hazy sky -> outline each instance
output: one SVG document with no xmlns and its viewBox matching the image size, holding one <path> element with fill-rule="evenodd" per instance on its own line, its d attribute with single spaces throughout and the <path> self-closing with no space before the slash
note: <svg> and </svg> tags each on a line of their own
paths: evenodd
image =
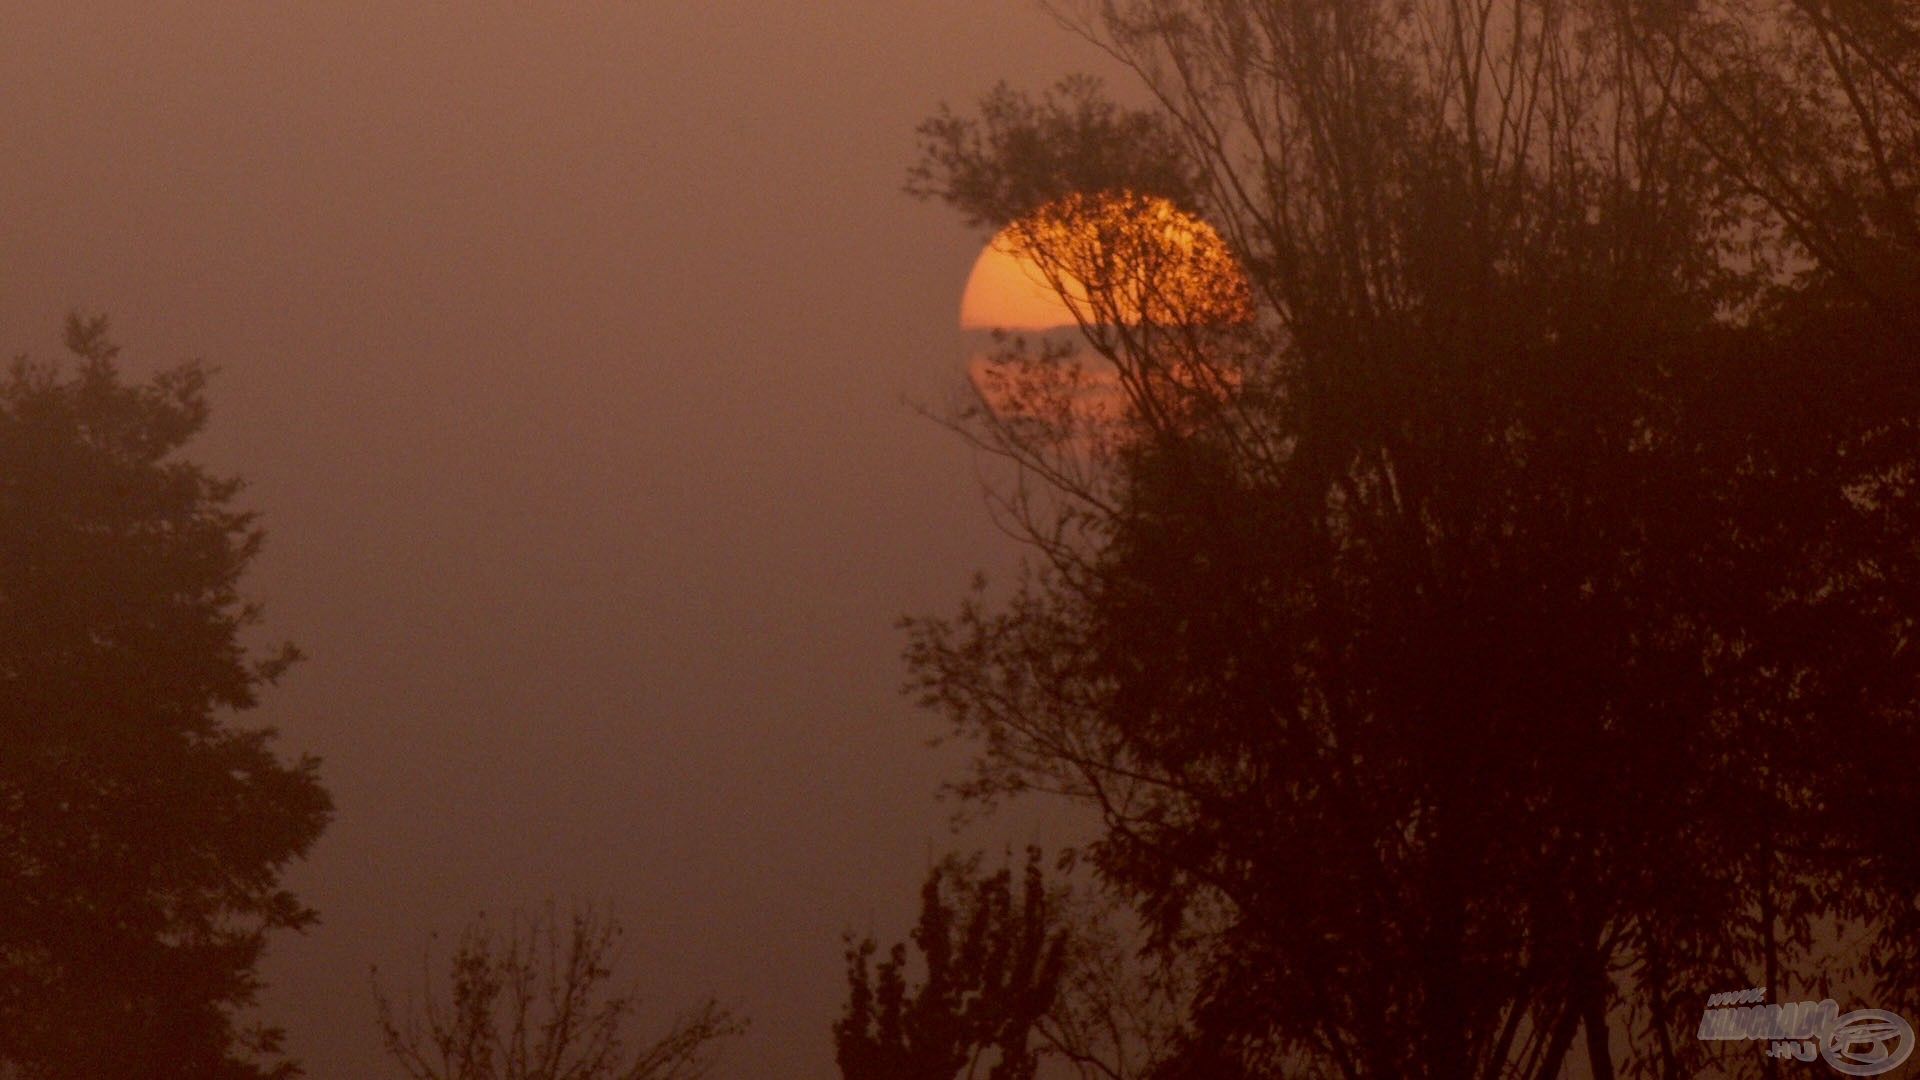
<svg viewBox="0 0 1920 1080">
<path fill-rule="evenodd" d="M 980 242 L 951 213 L 898 194 L 916 123 L 942 100 L 970 101 L 1000 77 L 1030 87 L 1099 59 L 1024 3 L 983 0 L 663 3 L 202 2 L 13 0 L 0 15 L 0 348 L 51 354 L 66 309 L 106 310 L 137 366 L 197 356 L 219 366 L 213 428 L 198 453 L 248 476 L 271 538 L 252 583 L 274 636 L 294 638 L 311 655 L 255 717 L 281 726 L 284 749 L 318 752 L 340 813 L 293 885 L 323 912 L 319 930 L 274 943 L 265 1008 L 318 1080 L 386 1076 L 373 1025 L 368 965 L 406 984 L 430 928 L 453 931 L 474 912 L 579 897 L 609 902 L 627 921 L 637 970 L 663 1010 L 712 990 L 754 1018 L 727 1075 L 774 1078 L 833 1076 L 828 1026 L 843 997 L 839 932 L 904 933 L 930 853 L 996 836 L 950 837 L 933 791 L 958 758 L 922 745 L 938 726 L 900 698 L 898 614 L 950 609 L 975 568 L 1006 566 L 1010 550 L 986 520 L 969 454 L 901 399 L 940 401 L 958 382 L 957 295 Z"/>
</svg>

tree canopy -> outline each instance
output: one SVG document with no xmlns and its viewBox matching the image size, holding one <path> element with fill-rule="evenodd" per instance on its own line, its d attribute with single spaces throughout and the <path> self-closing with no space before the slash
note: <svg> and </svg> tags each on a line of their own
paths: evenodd
<svg viewBox="0 0 1920 1080">
<path fill-rule="evenodd" d="M 907 944 L 896 944 L 876 966 L 872 961 L 878 947 L 871 937 L 849 945 L 846 955 L 849 992 L 846 1009 L 834 1027 L 836 1057 L 843 1080 L 948 1080 L 981 1074 L 990 1080 L 1034 1080 L 1039 1063 L 1036 1032 L 1055 1003 L 1068 947 L 1068 930 L 1061 923 L 1057 897 L 1045 886 L 1037 851 L 1030 851 L 1017 892 L 1010 868 L 983 876 L 975 860 L 950 859 L 931 870 L 923 887 L 920 917 L 910 937 L 923 969 L 919 986 L 912 986 Z"/>
<path fill-rule="evenodd" d="M 275 1031 L 244 1027 L 237 1016 L 260 988 L 255 969 L 269 931 L 309 926 L 316 914 L 280 885 L 283 870 L 310 849 L 332 813 L 312 757 L 280 758 L 271 731 L 234 722 L 297 656 L 291 646 L 259 655 L 243 639 L 260 612 L 241 592 L 241 578 L 264 541 L 256 516 L 235 506 L 242 485 L 179 456 L 207 422 L 206 371 L 188 364 L 133 383 L 123 377 L 104 319 L 69 319 L 70 366 L 16 361 L 0 381 L 0 1064 L 27 1078 L 253 1077 L 290 1074 Z"/>
<path fill-rule="evenodd" d="M 617 970 L 623 929 L 618 919 L 582 905 L 563 918 L 551 904 L 538 913 L 516 912 L 503 927 L 480 915 L 463 930 L 442 978 L 426 954 L 422 985 L 398 1004 L 375 982 L 382 1043 L 409 1080 L 694 1080 L 711 1075 L 719 1045 L 745 1031 L 746 1023 L 712 998 L 692 1006 L 659 1033 L 639 1033 L 641 997 Z"/>
<path fill-rule="evenodd" d="M 1889 5 L 1828 2 L 1660 4 L 1623 0 L 1121 0 L 1084 7 L 1078 26 L 1132 69 L 1155 104 L 1148 109 L 1013 107 L 997 94 L 975 119 L 930 121 L 915 184 L 977 221 L 998 222 L 1035 175 L 1061 182 L 1018 212 L 1058 216 L 1146 173 L 1188 178 L 1163 190 L 1226 237 L 1250 283 L 1253 318 L 1115 317 L 1086 326 L 1082 348 L 1119 372 L 1125 418 L 1096 432 L 1069 408 L 1040 425 L 981 404 L 958 423 L 1017 468 L 1009 500 L 1036 553 L 1011 596 L 915 623 L 909 654 L 916 690 L 981 747 L 969 797 L 1048 791 L 1096 808 L 1106 827 L 1089 854 L 1158 929 L 1160 947 L 1204 954 L 1193 1050 L 1252 1075 L 1551 1077 L 1579 1047 L 1594 1076 L 1759 1075 L 1762 1056 L 1693 1037 L 1706 994 L 1732 986 L 1870 985 L 1886 1008 L 1920 1003 L 1911 822 L 1920 811 L 1919 669 L 1909 655 L 1920 586 L 1915 507 L 1916 180 L 1920 180 L 1920 23 Z M 1000 362 L 1040 386 L 1074 356 L 1007 341 Z M 1116 131 L 1141 133 L 1139 167 L 1107 168 Z M 1839 925 L 1866 928 L 1852 953 L 1833 950 Z M 1066 269 L 1116 248 L 1054 250 Z"/>
</svg>

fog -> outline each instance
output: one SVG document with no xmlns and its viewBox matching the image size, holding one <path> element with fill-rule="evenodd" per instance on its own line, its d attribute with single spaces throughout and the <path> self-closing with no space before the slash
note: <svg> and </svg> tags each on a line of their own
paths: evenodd
<svg viewBox="0 0 1920 1080">
<path fill-rule="evenodd" d="M 841 931 L 903 934 L 928 860 L 951 847 L 1022 841 L 1031 827 L 1004 824 L 956 839 L 934 794 L 964 751 L 924 745 L 939 728 L 900 696 L 898 615 L 951 607 L 976 568 L 1005 568 L 1013 554 L 984 512 L 969 451 L 909 403 L 939 403 L 959 387 L 958 293 L 983 237 L 899 192 L 917 122 L 943 100 L 968 102 L 1001 77 L 1029 87 L 1101 59 L 1024 3 L 662 3 L 28 3 L 0 19 L 0 321 L 7 350 L 53 356 L 67 310 L 105 311 L 136 369 L 200 357 L 219 369 L 202 457 L 246 476 L 270 539 L 251 586 L 266 606 L 265 637 L 294 639 L 309 655 L 255 715 L 281 728 L 283 749 L 318 753 L 339 814 L 315 853 L 289 880 L 324 922 L 272 945 L 262 1017 L 289 1027 L 291 1052 L 318 1078 L 383 1076 L 368 969 L 407 986 L 431 931 L 453 932 L 475 912 L 580 898 L 603 903 L 627 922 L 634 971 L 663 1013 L 710 991 L 753 1018 L 724 1071 L 743 1078 L 831 1076 L 830 1023 L 842 1002 Z"/>
</svg>

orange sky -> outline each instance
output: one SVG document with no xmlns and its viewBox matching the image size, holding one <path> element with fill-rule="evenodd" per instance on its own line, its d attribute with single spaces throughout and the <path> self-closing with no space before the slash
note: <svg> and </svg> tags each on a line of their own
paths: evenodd
<svg viewBox="0 0 1920 1080">
<path fill-rule="evenodd" d="M 294 637 L 311 656 L 262 710 L 289 749 L 321 753 L 340 816 L 293 884 L 323 912 L 320 930 L 274 945 L 267 1006 L 317 1080 L 382 1076 L 366 968 L 412 974 L 427 930 L 550 896 L 609 900 L 627 920 L 648 991 L 665 1008 L 710 990 L 743 1006 L 756 1026 L 730 1058 L 730 1077 L 830 1077 L 829 1023 L 843 996 L 838 935 L 845 928 L 903 936 L 929 855 L 955 845 L 932 791 L 957 758 L 923 747 L 935 724 L 899 698 L 897 614 L 948 609 L 976 567 L 1005 567 L 1009 551 L 984 514 L 967 451 L 901 399 L 940 401 L 959 387 L 954 304 L 981 241 L 948 212 L 899 195 L 916 121 L 942 100 L 968 101 L 1003 76 L 1029 87 L 1100 60 L 1024 4 L 995 2 L 439 3 L 27 2 L 10 4 L 0 48 L 0 345 L 49 354 L 68 307 L 107 310 L 136 363 L 200 356 L 221 367 L 204 454 L 249 476 L 270 540 L 255 580 L 272 635 Z"/>
</svg>

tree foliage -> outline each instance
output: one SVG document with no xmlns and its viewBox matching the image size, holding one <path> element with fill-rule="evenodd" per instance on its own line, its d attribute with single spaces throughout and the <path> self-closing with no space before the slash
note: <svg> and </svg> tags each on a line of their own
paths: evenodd
<svg viewBox="0 0 1920 1080">
<path fill-rule="evenodd" d="M 1224 1062 L 1195 1060 L 1187 1014 L 1196 986 L 1197 970 L 1191 956 L 1180 950 L 1148 951 L 1137 915 L 1099 888 L 1083 884 L 1062 891 L 1060 921 L 1065 943 L 1061 975 L 1053 1002 L 1036 1026 L 1043 1072 L 1051 1061 L 1059 1063 L 1055 1073 L 1085 1080 L 1168 1080 L 1177 1075 L 1205 1076 L 1217 1080 L 1234 1080 L 1235 1072 Z"/>
<path fill-rule="evenodd" d="M 291 647 L 255 656 L 242 640 L 259 611 L 243 597 L 239 582 L 264 540 L 255 516 L 234 506 L 242 486 L 178 455 L 207 422 L 206 372 L 190 364 L 138 383 L 124 380 L 104 320 L 73 318 L 66 328 L 72 368 L 16 361 L 0 381 L 0 1064 L 28 1078 L 245 1077 L 289 1074 L 292 1066 L 273 1063 L 278 1033 L 237 1029 L 235 1015 L 260 989 L 255 969 L 269 931 L 307 927 L 316 916 L 279 884 L 285 866 L 308 851 L 331 815 L 313 757 L 284 761 L 272 749 L 273 732 L 232 722 L 296 656 Z"/>
<path fill-rule="evenodd" d="M 1920 591 L 1916 522 L 1914 170 L 1920 163 L 1914 20 L 1881 4 L 1602 0 L 1114 0 L 1086 7 L 1083 29 L 1133 69 L 1158 105 L 1136 117 L 1111 106 L 1108 130 L 1172 132 L 1191 184 L 1180 196 L 1228 239 L 1250 282 L 1256 317 L 1230 321 L 1115 314 L 1087 328 L 1082 347 L 1119 372 L 1128 407 L 1120 427 L 1090 439 L 1068 409 L 1047 425 L 1009 422 L 987 402 L 963 422 L 974 439 L 1018 467 L 1011 495 L 1036 555 L 1011 598 L 916 623 L 909 655 L 918 692 L 983 749 L 963 792 L 979 800 L 1040 789 L 1094 806 L 1106 827 L 1089 854 L 1157 929 L 1161 946 L 1203 954 L 1192 1056 L 1255 1075 L 1550 1077 L 1580 1047 L 1595 1076 L 1759 1073 L 1760 1056 L 1695 1040 L 1698 1002 L 1716 986 L 1808 987 L 1860 961 L 1887 1007 L 1920 1002 L 1912 942 L 1919 883 L 1905 825 L 1920 811 L 1920 689 L 1909 653 Z M 918 185 L 975 220 L 996 221 L 1034 168 L 1022 147 L 1045 143 L 1041 172 L 1085 142 L 1082 125 L 990 99 L 969 141 L 930 127 Z M 1054 249 L 1063 267 L 1113 246 L 1096 221 Z M 1854 956 L 1830 950 L 1836 924 L 1869 928 Z M 1046 350 L 1015 359 L 1041 375 L 1077 359 Z M 1165 377 L 1199 365 L 1226 373 L 1203 381 Z"/>
<path fill-rule="evenodd" d="M 419 994 L 398 1005 L 375 983 L 382 1039 L 389 1054 L 413 1080 L 693 1080 L 710 1075 L 719 1044 L 743 1032 L 746 1025 L 712 998 L 687 1010 L 661 1035 L 637 1036 L 641 999 L 637 991 L 614 981 L 622 930 L 618 922 L 589 908 L 576 909 L 564 922 L 550 904 L 539 916 L 516 913 L 505 928 L 496 928 L 482 915 L 463 930 L 443 978 L 427 953 Z"/>
<path fill-rule="evenodd" d="M 974 225 L 1004 226 L 1063 196 L 1121 186 L 1139 194 L 1183 201 L 1193 188 L 1193 178 L 1176 138 L 1162 116 L 1118 107 L 1103 95 L 1099 81 L 1082 75 L 1065 78 L 1034 100 L 1002 84 L 982 101 L 978 118 L 943 109 L 918 128 L 926 158 L 909 170 L 908 193 L 950 197 Z"/>
<path fill-rule="evenodd" d="M 950 860 L 934 868 L 923 887 L 921 914 L 910 939 L 924 969 L 920 985 L 910 988 L 908 946 L 897 943 L 877 965 L 872 961 L 878 947 L 871 937 L 849 946 L 847 953 L 849 996 L 845 1012 L 833 1029 L 842 1080 L 955 1080 L 987 1067 L 987 1080 L 1033 1080 L 1039 1059 L 1033 1033 L 1056 1000 L 1068 938 L 1040 869 L 1038 851 L 1030 851 L 1017 893 L 1009 868 L 981 877 L 974 862 Z"/>
</svg>

